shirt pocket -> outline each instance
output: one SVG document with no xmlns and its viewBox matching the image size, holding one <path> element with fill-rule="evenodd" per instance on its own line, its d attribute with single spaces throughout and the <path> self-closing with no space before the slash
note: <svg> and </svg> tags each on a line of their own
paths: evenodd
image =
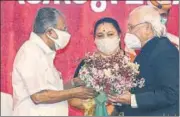
<svg viewBox="0 0 180 117">
<path fill-rule="evenodd" d="M 47 80 L 47 83 L 51 89 L 58 90 L 63 90 L 63 83 L 61 77 L 61 76 L 58 71 L 54 68 L 50 67 L 49 67 L 45 69 L 47 70 L 46 71 L 45 76 Z"/>
<path fill-rule="evenodd" d="M 43 63 L 42 67 L 41 74 L 44 79 L 45 81 L 46 79 L 46 84 L 48 88 L 48 89 L 55 90 L 62 90 L 63 88 L 63 84 L 61 76 L 61 74 L 59 74 L 59 73 L 56 69 L 53 64 L 49 64 L 51 63 L 46 59 L 48 58 L 42 58 Z"/>
</svg>

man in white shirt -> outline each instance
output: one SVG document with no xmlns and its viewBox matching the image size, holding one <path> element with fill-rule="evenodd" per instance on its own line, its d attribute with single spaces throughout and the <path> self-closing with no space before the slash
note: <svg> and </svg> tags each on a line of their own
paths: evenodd
<svg viewBox="0 0 180 117">
<path fill-rule="evenodd" d="M 13 115 L 18 116 L 68 116 L 68 107 L 67 100 L 73 98 L 79 98 L 84 99 L 93 98 L 95 93 L 94 89 L 83 87 L 84 83 L 78 78 L 75 78 L 64 86 L 69 86 L 64 90 L 63 83 L 61 73 L 57 71 L 53 63 L 54 58 L 57 50 L 62 49 L 66 47 L 70 39 L 70 35 L 67 31 L 64 16 L 59 11 L 54 8 L 41 8 L 38 12 L 34 24 L 33 31 L 30 36 L 29 40 L 24 43 L 18 52 L 15 59 L 13 67 L 12 81 L 13 87 L 13 96 L 14 106 Z M 73 87 L 73 83 L 75 85 L 79 85 L 79 87 Z"/>
</svg>

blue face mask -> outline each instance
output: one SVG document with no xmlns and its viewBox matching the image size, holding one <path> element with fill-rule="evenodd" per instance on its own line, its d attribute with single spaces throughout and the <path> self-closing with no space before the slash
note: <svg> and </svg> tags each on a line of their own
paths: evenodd
<svg viewBox="0 0 180 117">
<path fill-rule="evenodd" d="M 167 18 L 161 17 L 161 23 L 164 25 L 166 25 L 167 22 Z"/>
</svg>

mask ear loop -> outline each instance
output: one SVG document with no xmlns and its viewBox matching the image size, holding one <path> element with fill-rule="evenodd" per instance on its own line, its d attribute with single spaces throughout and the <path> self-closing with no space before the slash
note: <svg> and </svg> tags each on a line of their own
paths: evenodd
<svg viewBox="0 0 180 117">
<path fill-rule="evenodd" d="M 50 31 L 48 30 L 50 30 L 54 29 L 52 27 L 48 27 L 45 31 L 45 34 L 47 35 L 46 33 Z M 50 35 L 48 35 L 48 36 L 49 36 Z"/>
<path fill-rule="evenodd" d="M 124 54 L 125 56 L 125 52 L 124 49 L 122 49 L 121 45 L 122 43 L 121 42 L 121 38 L 120 34 L 118 35 L 120 42 L 119 40 L 119 44 L 120 50 L 123 50 L 123 56 Z"/>
<path fill-rule="evenodd" d="M 47 30 L 53 30 L 54 28 L 53 27 L 49 27 L 44 31 L 47 32 L 49 31 Z"/>
<path fill-rule="evenodd" d="M 54 30 L 57 36 L 58 36 L 55 30 L 53 29 L 56 29 L 52 27 L 48 27 L 45 31 L 46 32 L 48 32 L 48 30 Z M 51 36 L 46 34 L 47 36 L 53 38 Z"/>
<path fill-rule="evenodd" d="M 120 46 L 120 50 L 124 51 L 123 52 L 123 55 L 126 55 L 125 49 L 122 49 L 121 44 L 121 40 L 119 44 Z"/>
</svg>

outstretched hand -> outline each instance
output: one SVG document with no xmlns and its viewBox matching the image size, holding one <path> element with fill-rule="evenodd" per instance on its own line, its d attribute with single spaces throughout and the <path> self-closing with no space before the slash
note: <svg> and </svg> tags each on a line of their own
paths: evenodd
<svg viewBox="0 0 180 117">
<path fill-rule="evenodd" d="M 118 103 L 127 104 L 131 104 L 131 93 L 128 91 L 120 95 L 112 95 L 108 94 L 108 101 L 112 103 Z"/>
<path fill-rule="evenodd" d="M 79 78 L 73 78 L 72 80 L 74 87 L 85 86 L 85 82 L 83 81 Z"/>
</svg>

